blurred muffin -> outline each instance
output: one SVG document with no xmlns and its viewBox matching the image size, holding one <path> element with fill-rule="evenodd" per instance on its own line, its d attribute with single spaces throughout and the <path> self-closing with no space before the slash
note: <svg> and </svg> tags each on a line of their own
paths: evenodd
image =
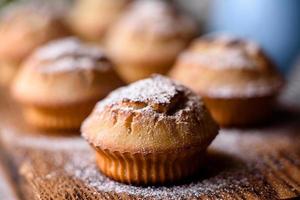
<svg viewBox="0 0 300 200">
<path fill-rule="evenodd" d="M 107 98 L 97 104 L 92 113 L 84 122 L 81 128 L 82 136 L 96 149 L 97 163 L 101 171 L 108 176 L 118 181 L 134 184 L 157 184 L 168 183 L 181 180 L 197 173 L 203 159 L 203 154 L 208 146 L 218 133 L 218 127 L 212 118 L 199 97 L 188 89 L 162 76 L 158 75 L 147 79 L 141 80 L 130 85 L 116 90 L 110 94 Z"/>
<path fill-rule="evenodd" d="M 111 25 L 120 15 L 130 0 L 77 0 L 71 11 L 70 16 L 70 24 L 74 32 L 84 39 L 91 41 L 101 41 L 108 29 Z"/>
<path fill-rule="evenodd" d="M 299 54 L 294 65 L 293 64 L 292 69 L 287 75 L 287 81 L 288 79 L 287 87 L 282 91 L 284 92 L 280 95 L 279 102 L 279 103 L 282 108 L 290 113 L 296 113 L 294 114 L 300 113 L 300 100 L 299 102 L 300 96 L 300 54 Z"/>
<path fill-rule="evenodd" d="M 85 45 L 75 38 L 68 38 L 51 42 L 40 48 L 24 63 L 14 82 L 12 89 L 13 97 L 22 104 L 25 118 L 28 123 L 35 127 L 43 129 L 77 129 L 90 112 L 97 101 L 105 96 L 112 90 L 121 85 L 121 83 L 113 69 L 113 65 L 100 49 Z"/>
<path fill-rule="evenodd" d="M 50 40 L 64 36 L 68 34 L 68 32 L 63 21 L 61 13 L 53 7 L 50 8 L 45 5 L 35 4 L 15 4 L 7 7 L 0 19 L 0 83 L 7 84 L 12 80 L 19 66 L 20 62 L 24 60 L 34 49 Z"/>
<path fill-rule="evenodd" d="M 244 125 L 259 122 L 269 117 L 272 111 L 272 106 L 274 105 L 275 99 L 283 84 L 283 79 L 273 64 L 258 45 L 252 42 L 225 36 L 215 37 L 211 36 L 198 39 L 193 42 L 190 48 L 181 55 L 178 59 L 173 70 L 170 72 L 170 76 L 188 86 L 203 97 L 204 101 L 211 112 L 215 120 L 220 124 L 224 126 L 235 125 Z"/>
<path fill-rule="evenodd" d="M 110 54 L 117 64 L 117 70 L 121 76 L 126 82 L 130 82 L 147 77 L 153 73 L 166 73 L 172 65 L 178 53 L 182 51 L 196 32 L 195 23 L 189 18 L 181 13 L 172 5 L 164 1 L 156 0 L 142 0 L 134 2 L 131 6 L 120 19 L 111 29 L 108 36 L 106 45 Z"/>
</svg>

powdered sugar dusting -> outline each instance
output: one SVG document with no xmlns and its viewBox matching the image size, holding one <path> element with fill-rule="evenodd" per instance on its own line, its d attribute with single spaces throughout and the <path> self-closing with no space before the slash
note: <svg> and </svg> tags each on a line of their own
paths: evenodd
<svg viewBox="0 0 300 200">
<path fill-rule="evenodd" d="M 40 149 L 53 151 L 62 150 L 67 150 L 75 146 L 77 150 L 81 150 L 86 149 L 87 145 L 86 144 L 80 137 L 76 136 L 67 136 L 63 137 L 55 136 L 51 137 L 46 135 L 36 134 L 35 135 L 23 132 L 22 135 L 21 135 L 13 128 L 7 128 L 2 131 L 2 135 L 1 135 L 6 142 L 11 143 L 19 147 Z M 21 136 L 23 137 L 20 139 L 15 139 L 20 137 Z"/>
<path fill-rule="evenodd" d="M 158 36 L 156 35 L 164 36 L 169 37 L 167 36 L 180 35 L 185 36 L 185 34 L 189 34 L 194 31 L 194 24 L 192 20 L 182 14 L 179 13 L 174 6 L 170 4 L 160 0 L 140 0 L 133 3 L 129 10 L 125 14 L 125 15 L 121 21 L 125 28 L 129 27 L 135 30 L 135 29 L 145 34 L 142 35 Z"/>
<path fill-rule="evenodd" d="M 186 60 L 191 62 L 200 63 L 211 68 L 222 69 L 226 68 L 241 69 L 256 69 L 257 65 L 256 61 L 252 56 L 258 55 L 261 50 L 258 44 L 251 41 L 247 41 L 226 35 L 220 35 L 216 37 L 210 35 L 199 39 L 195 44 L 194 49 L 188 51 L 182 55 L 182 59 Z"/>
<path fill-rule="evenodd" d="M 189 61 L 190 62 L 200 63 L 211 68 L 221 69 L 232 68 L 237 68 L 235 69 L 241 68 L 252 69 L 255 67 L 256 63 L 246 55 L 244 51 L 240 49 L 229 49 L 225 51 L 227 52 L 222 51 L 218 51 L 200 52 L 202 53 L 194 52 L 189 52 L 182 54 L 182 58 Z"/>
<path fill-rule="evenodd" d="M 220 174 L 216 177 L 201 181 L 183 185 L 167 187 L 168 186 L 156 187 L 152 186 L 148 187 L 140 187 L 122 184 L 111 180 L 100 173 L 95 165 L 89 166 L 81 166 L 82 168 L 75 170 L 72 165 L 67 165 L 65 169 L 69 172 L 72 172 L 75 176 L 81 180 L 84 180 L 87 185 L 94 187 L 98 190 L 102 192 L 110 192 L 120 194 L 124 193 L 135 197 L 146 198 L 152 198 L 157 200 L 164 199 L 175 200 L 179 199 L 183 199 L 195 197 L 199 197 L 205 195 L 211 195 L 220 193 L 227 188 L 238 189 L 243 190 L 244 186 L 246 189 L 250 184 L 250 180 L 247 178 L 236 179 L 233 174 L 229 172 Z M 246 170 L 242 170 L 241 175 L 248 172 Z M 73 161 L 78 163 L 79 161 Z"/>
<path fill-rule="evenodd" d="M 37 14 L 38 16 L 44 20 L 51 18 L 61 18 L 64 16 L 64 12 L 66 12 L 67 5 L 66 2 L 60 1 L 51 2 L 35 0 L 30 0 L 32 1 L 19 1 L 10 3 L 7 5 L 5 7 L 0 13 L 0 17 L 1 21 L 3 20 L 9 22 L 13 19 L 20 17 L 24 18 L 24 17 L 28 15 L 30 20 L 30 16 Z"/>
<path fill-rule="evenodd" d="M 132 5 L 132 9 L 135 9 L 136 14 L 140 14 L 138 15 L 142 17 L 147 17 L 154 14 L 153 13 L 153 12 L 165 14 L 166 13 L 169 11 L 169 6 L 165 2 L 158 0 L 150 0 L 152 1 L 146 0 L 142 0 L 137 2 Z M 157 16 L 152 16 L 155 17 Z"/>
<path fill-rule="evenodd" d="M 42 65 L 42 67 L 38 70 L 45 73 L 54 72 L 70 71 L 74 70 L 91 69 L 95 69 L 95 65 L 97 65 L 95 62 L 88 58 L 79 58 L 75 59 L 70 57 L 66 57 L 58 60 L 56 62 Z M 109 69 L 109 65 L 102 65 L 102 66 L 100 69 L 104 71 Z"/>
<path fill-rule="evenodd" d="M 97 105 L 97 109 L 101 109 L 103 107 L 107 105 L 112 105 L 126 101 L 134 102 L 139 103 L 146 103 L 147 105 L 158 104 L 165 105 L 169 104 L 176 95 L 184 91 L 185 88 L 182 86 L 177 84 L 171 80 L 167 78 L 160 75 L 155 75 L 150 78 L 144 79 L 131 84 L 125 87 L 120 88 L 111 93 L 107 98 L 102 101 Z"/>
<path fill-rule="evenodd" d="M 216 34 L 216 33 L 214 34 L 209 34 L 205 36 L 204 36 L 201 38 L 211 43 L 216 44 L 227 46 L 233 46 L 231 47 L 239 46 L 243 46 L 249 53 L 253 54 L 257 54 L 261 49 L 258 43 L 255 42 L 250 40 L 245 40 L 241 38 L 235 37 L 232 35 L 221 33 Z"/>
<path fill-rule="evenodd" d="M 36 51 L 33 57 L 42 61 L 50 61 L 40 66 L 40 70 L 48 72 L 59 71 L 66 71 L 76 69 L 88 69 L 88 68 L 92 69 L 94 68 L 103 70 L 107 70 L 109 65 L 103 63 L 99 64 L 100 61 L 108 61 L 103 51 L 97 47 L 89 46 L 83 43 L 76 38 L 72 37 L 63 39 L 53 41 L 47 44 Z"/>
<path fill-rule="evenodd" d="M 98 58 L 101 56 L 103 56 L 103 52 L 98 48 L 84 45 L 80 40 L 74 37 L 67 37 L 69 38 L 61 39 L 50 42 L 43 47 L 40 48 L 35 54 L 38 58 L 43 59 L 48 59 L 52 60 L 53 59 L 57 59 L 65 55 L 75 55 L 73 56 L 79 55 L 77 56 L 84 55 L 89 56 L 94 58 Z"/>
<path fill-rule="evenodd" d="M 195 115 L 200 122 L 206 114 L 206 109 L 200 97 L 194 93 L 189 89 L 170 79 L 161 75 L 153 75 L 149 78 L 138 81 L 127 86 L 118 89 L 114 91 L 103 100 L 97 103 L 94 109 L 93 113 L 100 113 L 107 109 L 108 109 L 112 112 L 127 111 L 152 115 L 156 115 L 163 118 L 167 117 L 174 118 L 177 120 L 184 118 L 189 113 L 198 113 Z"/>
<path fill-rule="evenodd" d="M 119 101 L 125 99 L 127 99 L 134 102 L 151 102 L 164 104 L 165 103 L 170 103 L 171 100 L 178 92 L 183 90 L 184 89 L 180 86 L 171 81 L 171 80 L 159 75 L 157 75 L 150 78 L 136 82 L 126 87 L 117 90 L 108 97 L 114 101 Z"/>
</svg>

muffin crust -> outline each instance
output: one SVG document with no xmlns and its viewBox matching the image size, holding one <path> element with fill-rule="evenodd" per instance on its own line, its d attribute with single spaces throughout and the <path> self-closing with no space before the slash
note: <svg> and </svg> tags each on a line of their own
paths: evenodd
<svg viewBox="0 0 300 200">
<path fill-rule="evenodd" d="M 196 40 L 192 43 L 191 47 L 180 55 L 174 67 L 170 73 L 171 77 L 179 81 L 192 89 L 198 94 L 203 97 L 205 103 L 211 112 L 214 118 L 219 124 L 224 126 L 239 125 L 247 125 L 261 122 L 267 120 L 271 116 L 276 97 L 283 85 L 283 78 L 277 70 L 275 66 L 264 53 L 257 43 L 249 41 L 222 35 L 224 36 L 207 36 Z"/>
<path fill-rule="evenodd" d="M 78 0 L 75 4 L 71 11 L 69 18 L 69 22 L 73 31 L 81 37 L 86 40 L 91 41 L 103 42 L 104 39 L 107 32 L 111 26 L 120 16 L 130 0 L 116 0 L 112 1 L 102 0 Z"/>
<path fill-rule="evenodd" d="M 102 148 L 107 148 L 123 152 L 138 152 L 142 153 L 149 152 L 156 152 L 173 151 L 177 149 L 194 147 L 201 148 L 207 146 L 215 136 L 218 129 L 204 105 L 198 97 L 186 88 L 178 84 L 174 83 L 170 80 L 161 76 L 154 76 L 154 77 L 139 81 L 127 87 L 120 88 L 113 92 L 105 99 L 97 104 L 93 112 L 87 120 L 82 124 L 82 134 L 92 145 Z"/>
<path fill-rule="evenodd" d="M 217 98 L 240 98 L 268 96 L 278 92 L 284 81 L 276 69 L 273 64 L 256 43 L 227 36 L 212 37 L 206 36 L 206 37 L 195 40 L 189 49 L 180 55 L 170 75 L 181 82 L 187 85 L 201 95 Z"/>
<path fill-rule="evenodd" d="M 50 129 L 78 128 L 83 120 L 91 111 L 96 102 L 109 93 L 109 92 L 122 84 L 120 80 L 113 69 L 113 65 L 101 49 L 86 45 L 75 38 L 67 38 L 65 39 L 51 42 L 40 48 L 25 62 L 12 87 L 12 93 L 15 98 L 24 105 L 24 109 L 25 119 L 35 126 Z"/>
<path fill-rule="evenodd" d="M 116 23 L 112 28 L 108 34 L 108 38 L 106 43 L 108 51 L 117 64 L 118 64 L 117 69 L 123 79 L 127 82 L 132 82 L 147 77 L 153 73 L 166 73 L 172 65 L 177 55 L 188 43 L 195 34 L 196 30 L 193 20 L 181 13 L 171 4 L 163 1 L 155 0 L 143 0 L 133 3 L 120 19 Z"/>
<path fill-rule="evenodd" d="M 8 61 L 12 61 L 19 64 L 22 60 L 26 58 L 34 49 L 48 41 L 61 37 L 65 36 L 69 34 L 69 32 L 65 24 L 64 25 L 63 17 L 59 9 L 54 8 L 47 8 L 46 5 L 39 4 L 35 5 L 30 3 L 27 5 L 14 5 L 8 8 L 2 13 L 0 25 L 0 56 L 1 60 Z"/>
<path fill-rule="evenodd" d="M 204 158 L 204 153 L 207 147 L 218 133 L 218 127 L 201 101 L 199 97 L 188 89 L 162 76 L 152 76 L 151 78 L 145 79 L 134 83 L 126 87 L 120 88 L 113 92 L 105 99 L 97 104 L 93 112 L 84 122 L 81 128 L 82 135 L 92 146 L 96 151 L 96 161 L 100 170 L 109 177 L 122 182 L 141 185 L 171 183 L 181 180 L 197 173 Z"/>
<path fill-rule="evenodd" d="M 19 68 L 19 66 L 36 48 L 49 41 L 55 39 L 66 36 L 69 32 L 65 24 L 60 11 L 52 6 L 51 8 L 47 7 L 41 3 L 34 4 L 30 3 L 16 3 L 5 8 L 1 14 L 0 19 L 0 84 L 4 85 L 8 85 L 12 80 L 16 74 Z"/>
</svg>

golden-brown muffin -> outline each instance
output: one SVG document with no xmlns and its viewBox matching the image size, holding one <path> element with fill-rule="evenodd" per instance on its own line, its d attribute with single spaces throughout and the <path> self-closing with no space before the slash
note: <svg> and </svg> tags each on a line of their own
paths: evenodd
<svg viewBox="0 0 300 200">
<path fill-rule="evenodd" d="M 123 79 L 127 82 L 132 82 L 147 77 L 153 73 L 159 73 L 164 74 L 170 69 L 176 57 L 186 46 L 192 37 L 195 35 L 196 31 L 195 23 L 188 17 L 180 12 L 172 5 L 166 2 L 158 0 L 143 0 L 133 3 L 131 6 L 120 19 L 111 29 L 108 34 L 107 43 L 108 52 L 117 63 L 117 70 Z"/>
<path fill-rule="evenodd" d="M 194 41 L 189 49 L 180 55 L 174 68 L 170 73 L 171 77 L 181 82 L 203 97 L 204 101 L 215 119 L 218 123 L 225 126 L 232 125 L 244 125 L 262 121 L 270 116 L 275 99 L 279 91 L 283 84 L 283 80 L 276 68 L 262 50 L 256 43 L 227 36 L 207 36 Z"/>
<path fill-rule="evenodd" d="M 30 4 L 26 5 L 20 4 L 9 6 L 3 13 L 0 19 L 0 83 L 5 84 L 10 82 L 15 74 L 20 64 L 34 49 L 50 40 L 65 36 L 69 33 L 63 21 L 61 13 L 53 7 L 47 9 L 45 5 L 34 5 Z"/>
<path fill-rule="evenodd" d="M 13 96 L 22 104 L 25 118 L 28 123 L 35 127 L 43 129 L 75 129 L 79 128 L 81 123 L 91 111 L 97 101 L 105 96 L 112 90 L 121 85 L 121 81 L 117 76 L 113 69 L 113 65 L 103 53 L 101 49 L 85 45 L 75 38 L 67 38 L 48 43 L 44 46 L 38 49 L 23 65 L 14 82 L 12 89 Z"/>
<path fill-rule="evenodd" d="M 97 41 L 101 42 L 104 38 L 105 34 L 114 21 L 119 17 L 126 6 L 130 0 L 77 0 L 74 5 L 71 11 L 69 19 L 70 25 L 72 29 L 75 33 L 81 37 L 86 40 L 93 41 Z"/>
<path fill-rule="evenodd" d="M 184 179 L 196 173 L 201 165 L 203 154 L 208 146 L 218 133 L 218 127 L 199 97 L 188 89 L 183 86 L 178 84 L 163 76 L 157 75 L 147 79 L 141 80 L 130 85 L 116 90 L 110 94 L 107 98 L 97 104 L 92 113 L 83 123 L 81 129 L 83 137 L 96 149 L 97 163 L 101 171 L 108 176 L 118 181 L 134 184 L 157 184 L 168 183 Z"/>
</svg>

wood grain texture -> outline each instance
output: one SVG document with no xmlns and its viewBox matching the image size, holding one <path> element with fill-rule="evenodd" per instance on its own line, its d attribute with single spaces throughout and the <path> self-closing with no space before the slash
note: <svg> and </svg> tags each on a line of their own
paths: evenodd
<svg viewBox="0 0 300 200">
<path fill-rule="evenodd" d="M 78 133 L 58 133 L 54 135 L 45 134 L 31 129 L 24 124 L 18 107 L 2 90 L 0 104 L 1 155 L 5 165 L 11 180 L 9 185 L 16 198 L 28 200 L 77 199 L 89 200 L 96 199 L 151 199 L 155 200 L 162 199 L 278 199 L 299 197 L 300 193 L 300 115 L 296 114 L 290 115 L 280 112 L 276 113 L 276 117 L 264 126 L 248 129 L 223 129 L 209 149 L 207 160 L 197 177 L 183 183 L 179 183 L 174 186 L 156 187 L 142 187 L 130 186 L 114 182 L 101 174 L 96 167 L 93 152 L 86 142 L 79 137 Z"/>
</svg>

